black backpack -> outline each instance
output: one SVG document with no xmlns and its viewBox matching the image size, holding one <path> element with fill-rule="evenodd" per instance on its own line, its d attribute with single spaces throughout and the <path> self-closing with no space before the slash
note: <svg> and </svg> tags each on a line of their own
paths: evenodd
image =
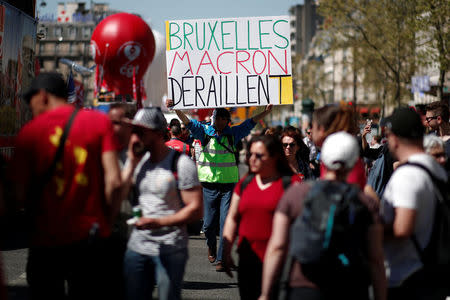
<svg viewBox="0 0 450 300">
<path fill-rule="evenodd" d="M 368 286 L 370 282 L 367 254 L 367 231 L 372 221 L 372 217 L 368 209 L 358 198 L 359 188 L 343 182 L 321 180 L 311 183 L 311 188 L 304 200 L 302 213 L 295 220 L 290 233 L 290 244 L 289 255 L 301 264 L 302 272 L 308 279 L 316 284 L 322 291 L 342 289 L 347 286 L 360 287 Z"/>
<path fill-rule="evenodd" d="M 435 177 L 428 168 L 421 164 L 412 162 L 408 162 L 398 166 L 401 167 L 409 165 L 418 167 L 425 171 L 431 178 L 436 188 L 436 199 L 435 216 L 429 243 L 424 249 L 421 248 L 414 234 L 411 238 L 414 244 L 422 262 L 427 269 L 440 277 L 438 274 L 447 274 L 448 277 L 450 273 L 450 186 L 449 181 L 445 182 Z"/>
</svg>

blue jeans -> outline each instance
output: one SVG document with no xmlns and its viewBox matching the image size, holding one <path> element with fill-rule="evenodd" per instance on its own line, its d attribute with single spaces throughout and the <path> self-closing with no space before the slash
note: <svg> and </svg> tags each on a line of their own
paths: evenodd
<svg viewBox="0 0 450 300">
<path fill-rule="evenodd" d="M 219 223 L 220 228 L 219 235 L 219 247 L 216 260 L 221 262 L 222 258 L 223 242 L 222 234 L 225 221 L 228 211 L 232 194 L 235 184 L 219 184 L 203 183 L 204 218 L 203 229 L 206 238 L 207 246 L 214 251 L 217 249 L 217 242 L 216 237 Z"/>
<path fill-rule="evenodd" d="M 155 281 L 158 287 L 158 293 L 159 299 L 169 300 L 176 299 L 181 299 L 181 294 L 182 282 L 186 263 L 188 256 L 187 249 L 183 249 L 174 253 L 164 255 L 154 256 L 145 255 L 137 253 L 127 248 L 124 261 L 124 271 L 126 290 L 126 298 L 132 300 L 146 300 L 151 298 Z"/>
</svg>

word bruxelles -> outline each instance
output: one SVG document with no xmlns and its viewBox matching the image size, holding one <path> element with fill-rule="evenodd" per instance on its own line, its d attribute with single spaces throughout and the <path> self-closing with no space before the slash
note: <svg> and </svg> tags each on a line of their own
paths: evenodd
<svg viewBox="0 0 450 300">
<path fill-rule="evenodd" d="M 292 104 L 292 85 L 291 60 L 289 34 L 289 23 L 286 17 L 259 17 L 251 18 L 166 21 L 166 53 L 169 96 L 175 101 L 175 108 L 203 108 L 237 106 L 248 106 L 272 104 Z"/>
</svg>

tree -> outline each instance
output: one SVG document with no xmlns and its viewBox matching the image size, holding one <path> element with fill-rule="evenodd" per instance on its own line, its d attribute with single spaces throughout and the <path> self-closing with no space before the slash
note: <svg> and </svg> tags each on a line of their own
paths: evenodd
<svg viewBox="0 0 450 300">
<path fill-rule="evenodd" d="M 353 57 L 352 66 L 355 72 L 361 73 L 361 71 L 372 80 L 379 78 L 380 84 L 384 84 L 391 99 L 398 106 L 408 93 L 406 88 L 410 81 L 415 69 L 414 54 L 415 36 L 414 31 L 415 1 L 403 0 L 325 0 L 320 2 L 319 11 L 327 20 L 323 27 L 334 35 L 331 45 L 334 49 L 346 47 L 352 49 Z M 368 76 L 374 71 L 377 76 Z"/>
<path fill-rule="evenodd" d="M 430 66 L 437 62 L 439 70 L 439 78 L 437 96 L 442 101 L 445 77 L 445 73 L 450 70 L 450 1 L 446 0 L 417 0 L 415 29 L 418 33 L 417 36 L 418 42 L 417 52 L 418 64 L 422 66 Z"/>
</svg>

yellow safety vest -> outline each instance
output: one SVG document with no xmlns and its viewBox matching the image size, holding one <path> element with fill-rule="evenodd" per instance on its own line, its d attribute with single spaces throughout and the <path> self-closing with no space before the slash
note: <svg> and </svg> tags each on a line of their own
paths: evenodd
<svg viewBox="0 0 450 300">
<path fill-rule="evenodd" d="M 218 143 L 216 137 L 211 137 L 207 143 L 207 144 L 202 147 L 202 151 L 198 163 L 198 174 L 200 182 L 217 183 L 234 183 L 238 182 L 239 178 L 238 165 L 237 167 L 235 155 L 223 146 Z M 221 136 L 221 143 L 234 151 L 234 145 L 230 145 L 229 139 L 225 136 Z"/>
</svg>

